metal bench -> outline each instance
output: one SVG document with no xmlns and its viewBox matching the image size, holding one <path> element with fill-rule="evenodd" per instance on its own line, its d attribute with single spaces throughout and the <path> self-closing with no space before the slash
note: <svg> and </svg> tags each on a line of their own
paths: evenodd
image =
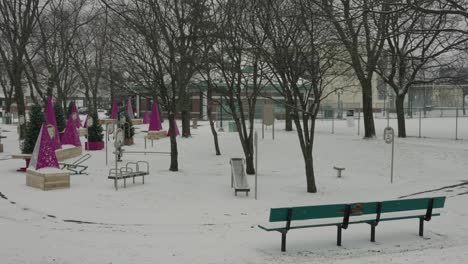
<svg viewBox="0 0 468 264">
<path fill-rule="evenodd" d="M 88 166 L 82 165 L 81 164 L 85 161 L 92 157 L 91 156 L 89 153 L 87 153 L 72 163 L 59 163 L 59 166 L 60 164 L 62 170 L 65 169 L 73 173 L 74 174 L 87 174 L 85 171 L 87 170 Z"/>
<path fill-rule="evenodd" d="M 434 197 L 432 198 L 421 198 L 375 202 L 307 206 L 283 208 L 271 208 L 270 213 L 269 222 L 285 222 L 285 226 L 281 227 L 266 227 L 259 225 L 258 227 L 266 231 L 275 231 L 280 232 L 282 236 L 281 243 L 281 251 L 286 251 L 286 236 L 288 232 L 293 229 L 311 228 L 316 227 L 333 226 L 337 226 L 337 245 L 341 247 L 342 233 L 342 229 L 347 229 L 350 224 L 356 224 L 365 223 L 371 225 L 371 232 L 370 241 L 375 243 L 375 228 L 380 222 L 410 219 L 419 219 L 419 236 L 423 237 L 424 225 L 424 221 L 430 221 L 432 216 L 440 216 L 440 213 L 433 213 L 433 209 L 439 209 L 444 207 L 446 197 Z M 315 219 L 332 219 L 327 223 L 323 223 L 299 225 L 292 226 L 292 221 L 313 220 Z M 393 214 L 399 212 L 403 214 L 396 216 Z M 411 210 L 411 214 L 406 214 Z M 360 218 L 353 220 L 354 217 Z M 386 214 L 386 218 L 382 216 Z"/>
<path fill-rule="evenodd" d="M 118 180 L 123 179 L 124 181 L 124 188 L 126 188 L 126 179 L 131 178 L 133 179 L 133 183 L 135 183 L 135 177 L 142 177 L 142 183 L 145 184 L 145 180 L 144 176 L 149 175 L 149 163 L 145 161 L 138 161 L 136 162 L 128 162 L 125 167 L 117 168 L 110 169 L 109 172 L 108 179 L 110 179 L 114 180 L 114 186 L 117 191 L 118 189 Z M 140 167 L 144 167 L 143 169 Z"/>
<path fill-rule="evenodd" d="M 333 169 L 337 170 L 337 177 L 340 178 L 341 178 L 342 174 L 341 174 L 344 169 L 345 171 L 345 168 L 342 168 L 334 166 Z"/>
</svg>

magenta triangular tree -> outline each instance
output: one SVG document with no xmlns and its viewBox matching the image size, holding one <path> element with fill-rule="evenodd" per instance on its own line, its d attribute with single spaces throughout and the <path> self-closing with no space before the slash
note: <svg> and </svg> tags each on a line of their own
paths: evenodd
<svg viewBox="0 0 468 264">
<path fill-rule="evenodd" d="M 46 109 L 45 112 L 45 116 L 46 124 L 49 125 L 49 124 L 53 126 L 55 129 L 55 134 L 58 135 L 59 133 L 57 126 L 53 102 L 52 103 L 52 98 L 49 96 L 47 99 Z M 61 147 L 59 136 L 56 136 L 52 142 L 52 143 L 55 148 L 56 149 L 60 149 Z"/>
<path fill-rule="evenodd" d="M 174 120 L 175 135 L 176 137 L 180 135 L 180 134 L 176 121 Z M 167 136 L 170 136 L 171 131 L 170 128 L 170 126 L 167 134 Z"/>
<path fill-rule="evenodd" d="M 28 168 L 36 170 L 43 168 L 59 168 L 59 166 L 55 151 L 54 144 L 54 138 L 58 137 L 58 133 L 55 133 L 56 129 L 51 124 L 47 125 L 43 123 L 32 155 L 30 163 Z"/>
<path fill-rule="evenodd" d="M 111 110 L 111 117 L 109 118 L 113 119 L 117 119 L 118 111 L 118 104 L 116 99 L 114 98 Z"/>
<path fill-rule="evenodd" d="M 158 108 L 157 102 L 155 100 L 152 105 L 151 118 L 150 120 L 149 131 L 158 131 L 162 130 L 162 126 L 161 122 L 160 115 Z"/>
<path fill-rule="evenodd" d="M 143 124 L 148 124 L 150 123 L 151 115 L 149 111 L 146 111 L 144 114 L 143 120 Z"/>
<path fill-rule="evenodd" d="M 76 128 L 80 128 L 81 126 L 81 121 L 79 117 L 79 113 L 78 113 L 76 105 L 74 101 L 73 100 L 71 107 L 71 111 L 70 115 L 72 118 L 72 123 L 74 123 Z M 68 117 L 69 122 L 70 121 L 70 117 Z"/>
<path fill-rule="evenodd" d="M 69 116 L 68 120 L 64 133 L 61 138 L 61 142 L 64 146 L 66 144 L 70 145 L 73 145 L 78 147 L 82 145 L 81 144 L 79 136 L 74 123 L 73 124 L 72 115 Z"/>
<path fill-rule="evenodd" d="M 134 119 L 133 107 L 132 106 L 131 99 L 130 96 L 127 100 L 126 108 L 126 112 L 130 119 Z"/>
</svg>

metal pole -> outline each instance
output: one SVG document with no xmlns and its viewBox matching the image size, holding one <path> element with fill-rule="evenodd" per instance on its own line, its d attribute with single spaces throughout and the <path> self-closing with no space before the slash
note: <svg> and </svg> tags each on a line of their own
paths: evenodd
<svg viewBox="0 0 468 264">
<path fill-rule="evenodd" d="M 275 123 L 273 119 L 272 130 L 272 138 L 274 141 L 275 137 Z"/>
<path fill-rule="evenodd" d="M 360 109 L 358 109 L 358 137 L 360 134 Z"/>
<path fill-rule="evenodd" d="M 332 129 L 331 134 L 334 134 L 334 114 L 332 110 Z"/>
<path fill-rule="evenodd" d="M 255 148 L 255 200 L 257 200 L 257 190 L 258 190 L 257 186 L 258 182 L 257 178 L 258 172 L 258 137 L 257 132 L 256 130 L 254 134 Z"/>
<path fill-rule="evenodd" d="M 108 139 L 109 141 L 108 132 L 108 128 L 109 124 L 107 122 L 106 127 L 106 138 L 105 142 L 106 148 L 106 167 L 108 164 Z"/>
<path fill-rule="evenodd" d="M 456 111 L 456 118 L 455 133 L 455 140 L 458 140 L 458 124 L 459 110 L 457 106 Z"/>
<path fill-rule="evenodd" d="M 419 114 L 419 138 L 421 138 L 421 128 L 422 114 L 422 109 L 420 109 Z"/>
<path fill-rule="evenodd" d="M 389 116 L 388 107 L 387 110 L 387 127 L 389 127 Z"/>
<path fill-rule="evenodd" d="M 264 122 L 262 119 L 262 139 L 264 139 L 264 125 L 265 127 Z"/>
<path fill-rule="evenodd" d="M 391 184 L 393 183 L 393 179 L 394 163 L 394 136 L 393 134 L 392 144 L 392 148 L 391 163 Z"/>
</svg>

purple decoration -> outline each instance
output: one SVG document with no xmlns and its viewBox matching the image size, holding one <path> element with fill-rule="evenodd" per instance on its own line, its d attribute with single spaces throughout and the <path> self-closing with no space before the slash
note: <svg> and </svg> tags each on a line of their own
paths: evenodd
<svg viewBox="0 0 468 264">
<path fill-rule="evenodd" d="M 150 120 L 149 131 L 158 131 L 162 130 L 162 128 L 159 110 L 158 111 L 158 106 L 156 101 L 154 101 L 152 105 L 151 119 Z"/>
<path fill-rule="evenodd" d="M 73 100 L 71 108 L 71 113 L 72 121 L 75 125 L 76 128 L 80 128 L 81 127 L 81 123 L 75 102 Z M 70 117 L 68 117 L 69 119 L 70 122 Z"/>
<path fill-rule="evenodd" d="M 132 106 L 131 99 L 130 97 L 127 99 L 126 112 L 130 119 L 134 119 L 133 107 Z"/>
<path fill-rule="evenodd" d="M 111 119 L 117 119 L 118 111 L 118 104 L 116 99 L 114 97 L 113 104 L 111 110 Z"/>
<path fill-rule="evenodd" d="M 72 115 L 70 115 L 70 117 L 68 119 L 67 125 L 61 139 L 61 143 L 63 144 L 67 144 L 77 146 L 77 147 L 81 146 L 80 138 L 79 137 L 75 124 L 74 124 L 72 119 Z"/>
<path fill-rule="evenodd" d="M 180 135 L 180 133 L 176 122 L 174 119 L 175 134 L 176 137 Z M 170 127 L 167 133 L 167 136 L 170 136 Z"/>
<path fill-rule="evenodd" d="M 54 110 L 54 106 L 52 100 L 53 99 L 49 96 L 47 99 L 47 101 L 45 113 L 46 124 L 49 125 L 49 124 L 53 126 L 55 129 L 55 134 L 58 135 L 59 135 L 59 131 L 58 131 L 56 119 Z M 60 149 L 61 147 L 60 139 L 59 136 L 55 136 L 52 142 L 52 143 L 55 148 L 56 149 Z"/>
<path fill-rule="evenodd" d="M 55 151 L 54 144 L 54 139 L 51 138 L 49 134 L 53 134 L 53 138 L 57 138 L 59 134 L 55 134 L 55 129 L 52 124 L 47 125 L 43 123 L 33 152 L 31 160 L 28 167 L 33 169 L 38 170 L 42 168 L 59 168 L 59 166 Z M 48 128 L 52 129 L 53 133 L 49 133 Z"/>
<path fill-rule="evenodd" d="M 150 123 L 151 115 L 149 111 L 146 111 L 144 114 L 143 120 L 143 124 L 148 124 Z"/>
</svg>

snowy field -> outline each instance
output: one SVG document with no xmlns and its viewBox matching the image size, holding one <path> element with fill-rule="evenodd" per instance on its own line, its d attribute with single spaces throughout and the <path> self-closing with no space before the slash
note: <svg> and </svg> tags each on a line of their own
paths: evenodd
<svg viewBox="0 0 468 264">
<path fill-rule="evenodd" d="M 424 119 L 424 138 L 418 138 L 418 119 L 408 121 L 410 138 L 395 140 L 395 183 L 390 184 L 390 146 L 380 138 L 387 120 L 376 119 L 378 139 L 364 140 L 357 133 L 357 127 L 348 128 L 345 121 L 335 121 L 335 133 L 331 134 L 331 121 L 318 121 L 314 154 L 318 194 L 305 193 L 304 165 L 300 152 L 296 132 L 285 132 L 281 123 L 277 124 L 275 140 L 271 140 L 271 130 L 266 130 L 265 139 L 259 141 L 259 187 L 258 200 L 240 193 L 235 197 L 230 185 L 230 157 L 243 157 L 237 133 L 219 133 L 222 156 L 214 156 L 212 137 L 207 123 L 203 121 L 190 139 L 179 138 L 179 172 L 168 172 L 169 156 L 160 154 L 146 155 L 137 154 L 124 156 L 124 161 L 148 160 L 152 171 L 145 184 L 128 184 L 126 189 L 114 190 L 112 181 L 107 179 L 108 170 L 114 163 L 109 149 L 109 165 L 106 166 L 105 151 L 91 152 L 93 158 L 87 161 L 90 175 L 72 175 L 70 189 L 46 192 L 25 186 L 25 175 L 16 171 L 25 161 L 8 159 L 9 154 L 19 153 L 15 127 L 2 125 L 8 139 L 3 139 L 5 153 L 0 153 L 0 263 L 209 263 L 465 263 L 468 256 L 468 179 L 466 171 L 468 159 L 468 120 L 462 117 L 459 128 L 459 137 L 466 140 L 454 140 L 453 118 Z M 418 237 L 418 219 L 379 223 L 375 243 L 369 242 L 370 228 L 367 224 L 353 225 L 343 232 L 343 247 L 336 247 L 336 227 L 293 230 L 288 234 L 287 253 L 280 252 L 280 234 L 276 232 L 265 232 L 255 226 L 267 223 L 270 207 L 277 207 L 386 200 L 409 195 L 413 197 L 448 196 L 441 217 L 435 217 L 425 225 L 425 238 Z M 145 126 L 139 126 L 135 139 L 136 144 L 127 150 L 142 150 Z M 169 151 L 169 139 L 155 141 L 154 151 Z M 337 179 L 333 165 L 345 167 L 343 178 Z M 247 176 L 252 188 L 254 181 L 253 176 Z M 396 127 L 396 120 L 391 120 L 392 126 Z M 261 126 L 258 130 L 261 139 Z M 428 191 L 418 195 L 411 194 Z"/>
</svg>

